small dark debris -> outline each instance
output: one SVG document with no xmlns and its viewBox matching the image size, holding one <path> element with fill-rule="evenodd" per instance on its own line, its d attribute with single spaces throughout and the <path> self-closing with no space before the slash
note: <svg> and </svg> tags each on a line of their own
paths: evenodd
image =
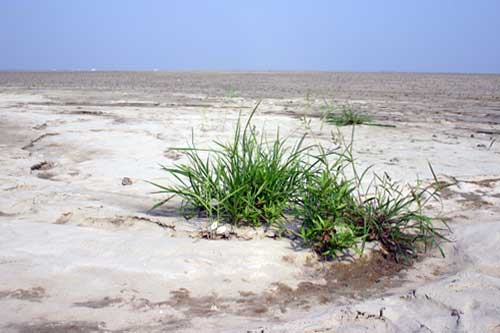
<svg viewBox="0 0 500 333">
<path fill-rule="evenodd" d="M 374 314 L 370 314 L 358 310 L 356 315 L 355 320 L 362 319 L 378 319 L 384 321 L 385 321 L 385 318 L 383 316 L 383 310 L 386 308 L 381 308 L 378 316 Z"/>
<path fill-rule="evenodd" d="M 456 323 L 458 326 L 461 318 L 461 314 L 463 314 L 463 312 L 459 310 L 456 309 L 452 309 L 451 314 L 452 317 L 457 317 Z"/>
<path fill-rule="evenodd" d="M 45 133 L 30 141 L 30 143 L 22 147 L 23 150 L 26 150 L 31 148 L 35 145 L 34 144 L 38 142 L 44 138 L 51 136 L 55 136 L 60 134 L 58 133 Z"/>
<path fill-rule="evenodd" d="M 123 177 L 125 178 L 122 178 L 121 184 L 124 186 L 132 185 L 133 183 L 132 179 L 128 177 Z"/>
<path fill-rule="evenodd" d="M 93 111 L 81 110 L 79 111 L 71 112 L 72 114 L 83 115 L 93 115 L 97 116 L 105 114 L 101 111 Z"/>
<path fill-rule="evenodd" d="M 47 170 L 52 169 L 55 165 L 55 163 L 53 162 L 42 161 L 42 162 L 32 165 L 30 169 L 32 170 L 30 171 L 41 170 Z"/>
</svg>

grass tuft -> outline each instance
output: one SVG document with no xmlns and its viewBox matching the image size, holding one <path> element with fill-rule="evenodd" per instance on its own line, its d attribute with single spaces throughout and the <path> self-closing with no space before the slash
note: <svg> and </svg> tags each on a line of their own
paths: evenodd
<svg viewBox="0 0 500 333">
<path fill-rule="evenodd" d="M 349 104 L 342 105 L 338 108 L 331 105 L 324 99 L 325 106 L 323 108 L 322 116 L 322 120 L 327 123 L 335 125 L 339 127 L 344 126 L 367 125 L 371 126 L 386 127 L 397 127 L 391 124 L 375 123 L 371 117 L 354 110 Z"/>
<path fill-rule="evenodd" d="M 267 141 L 265 133 L 258 133 L 251 121 L 258 108 L 258 102 L 245 124 L 237 122 L 232 140 L 226 143 L 215 142 L 216 149 L 200 149 L 195 147 L 193 138 L 191 146 L 177 149 L 187 155 L 188 163 L 162 168 L 177 179 L 178 185 L 168 186 L 152 183 L 162 193 L 170 195 L 166 199 L 158 203 L 155 208 L 162 205 L 176 195 L 183 199 L 182 210 L 187 218 L 195 214 L 208 216 L 212 220 L 235 225 L 248 225 L 256 227 L 264 225 L 281 225 L 286 219 L 285 213 L 294 216 L 299 226 L 290 232 L 299 236 L 305 246 L 309 246 L 319 255 L 326 258 L 334 258 L 348 249 L 353 249 L 361 254 L 367 241 L 376 241 L 398 261 L 408 261 L 429 248 L 439 245 L 439 240 L 445 240 L 441 229 L 434 226 L 432 218 L 425 214 L 424 210 L 430 200 L 438 200 L 442 187 L 429 164 L 434 181 L 426 187 L 418 183 L 414 186 L 404 186 L 392 181 L 389 175 L 373 175 L 369 182 L 365 181 L 370 168 L 358 172 L 352 152 L 353 148 L 354 126 L 350 144 L 331 136 L 335 146 L 327 151 L 321 144 L 309 146 L 304 145 L 305 135 L 293 145 L 288 145 L 288 138 L 277 133 L 273 140 Z"/>
<path fill-rule="evenodd" d="M 367 116 L 354 111 L 351 109 L 344 108 L 340 114 L 330 114 L 326 117 L 326 121 L 337 126 L 359 125 L 371 122 L 371 119 Z"/>
<path fill-rule="evenodd" d="M 180 183 L 176 186 L 165 186 L 153 184 L 159 188 L 161 193 L 173 194 L 181 197 L 184 201 L 183 208 L 185 212 L 205 213 L 211 218 L 237 225 L 259 226 L 263 224 L 271 225 L 280 218 L 292 199 L 300 189 L 304 171 L 303 153 L 310 147 L 303 147 L 303 138 L 290 148 L 287 143 L 287 138 L 282 138 L 278 132 L 273 142 L 266 141 L 265 134 L 259 134 L 251 122 L 259 104 L 257 104 L 246 123 L 242 126 L 241 121 L 237 123 L 232 141 L 226 143 L 215 142 L 217 149 L 207 151 L 195 147 L 193 142 L 192 147 L 176 149 L 184 152 L 188 158 L 188 163 L 174 166 L 173 168 L 163 167 L 163 169 L 175 177 Z M 204 159 L 201 154 L 208 151 L 209 156 Z"/>
<path fill-rule="evenodd" d="M 353 108 L 349 105 L 341 105 L 340 110 L 338 110 L 332 106 L 325 104 L 325 110 L 322 117 L 324 121 L 328 123 L 333 124 L 337 126 L 342 126 L 357 125 L 366 124 L 372 122 L 372 120 L 369 116 L 365 115 L 353 110 Z"/>
</svg>

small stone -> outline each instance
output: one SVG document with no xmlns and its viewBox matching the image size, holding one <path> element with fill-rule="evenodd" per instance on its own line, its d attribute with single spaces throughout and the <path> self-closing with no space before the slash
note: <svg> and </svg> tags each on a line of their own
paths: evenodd
<svg viewBox="0 0 500 333">
<path fill-rule="evenodd" d="M 132 179 L 128 177 L 123 177 L 125 178 L 122 178 L 121 184 L 124 186 L 132 185 L 133 183 Z"/>
<path fill-rule="evenodd" d="M 216 234 L 219 235 L 224 235 L 226 233 L 227 229 L 228 228 L 224 225 L 219 227 L 216 229 Z"/>
</svg>

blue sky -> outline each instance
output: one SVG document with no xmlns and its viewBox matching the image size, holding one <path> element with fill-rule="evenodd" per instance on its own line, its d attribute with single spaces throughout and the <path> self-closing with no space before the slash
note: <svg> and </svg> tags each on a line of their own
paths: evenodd
<svg viewBox="0 0 500 333">
<path fill-rule="evenodd" d="M 334 71 L 396 71 L 500 73 L 500 0 L 494 0 L 283 0 L 213 0 L 209 1 L 179 0 L 1 0 L 0 5 L 0 70 L 86 69 L 129 70 L 153 69 L 174 70 L 311 70 Z"/>
</svg>

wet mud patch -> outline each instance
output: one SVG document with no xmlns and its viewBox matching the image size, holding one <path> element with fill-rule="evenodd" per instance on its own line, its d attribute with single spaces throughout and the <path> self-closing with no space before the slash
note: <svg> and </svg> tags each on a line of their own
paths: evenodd
<svg viewBox="0 0 500 333">
<path fill-rule="evenodd" d="M 228 314 L 245 317 L 268 318 L 265 320 L 279 320 L 281 316 L 291 310 L 307 310 L 315 305 L 339 302 L 346 297 L 357 299 L 383 294 L 387 289 L 401 284 L 403 280 L 399 275 L 407 266 L 397 263 L 391 258 L 386 258 L 381 252 L 375 252 L 368 258 L 363 258 L 353 263 L 323 263 L 321 268 L 314 268 L 318 283 L 308 282 L 301 282 L 294 288 L 280 282 L 273 283 L 269 289 L 259 294 L 249 291 L 240 291 L 239 296 L 229 297 L 214 293 L 207 296 L 193 296 L 188 289 L 182 288 L 172 291 L 169 300 L 154 302 L 147 299 L 139 299 L 133 298 L 122 303 L 129 304 L 134 310 L 143 311 L 166 308 L 171 308 L 181 312 L 185 318 L 205 318 Z M 104 302 L 98 301 L 98 305 L 105 303 L 113 298 L 106 298 Z"/>
<path fill-rule="evenodd" d="M 182 310 L 186 316 L 199 317 L 208 317 L 216 314 L 220 312 L 227 312 L 230 310 L 230 306 L 226 300 L 214 294 L 208 296 L 196 297 L 191 297 L 189 290 L 182 288 L 171 292 L 171 298 L 164 303 L 176 309 L 182 309 Z"/>
<path fill-rule="evenodd" d="M 192 319 L 201 318 L 216 318 L 231 315 L 239 317 L 254 318 L 277 323 L 284 319 L 283 315 L 292 310 L 308 310 L 312 307 L 319 304 L 338 303 L 344 302 L 346 296 L 353 300 L 382 294 L 390 288 L 403 283 L 402 277 L 397 277 L 406 266 L 397 263 L 393 260 L 385 257 L 382 253 L 376 252 L 368 258 L 360 259 L 353 263 L 330 262 L 318 264 L 313 268 L 317 277 L 318 283 L 308 282 L 301 282 L 295 288 L 280 282 L 273 283 L 269 289 L 261 293 L 257 293 L 250 291 L 240 291 L 238 296 L 227 296 L 214 293 L 202 296 L 194 296 L 186 287 L 171 291 L 169 297 L 162 301 L 152 301 L 148 299 L 134 296 L 125 297 L 121 295 L 80 301 L 72 304 L 76 307 L 82 307 L 99 310 L 109 307 L 125 307 L 134 312 L 145 312 L 164 313 L 150 325 L 148 329 L 168 329 L 172 330 L 190 327 Z M 68 328 L 79 323 L 46 323 L 41 328 L 54 326 L 57 330 L 60 327 Z M 145 329 L 145 326 L 120 330 L 125 331 L 137 329 Z M 97 332 L 105 326 L 92 326 Z M 83 325 L 87 330 L 88 326 Z"/>
<path fill-rule="evenodd" d="M 485 195 L 482 193 L 469 192 L 471 193 L 458 193 L 461 198 L 457 200 L 457 201 L 465 207 L 474 209 L 478 209 L 483 207 L 486 206 L 490 206 L 492 205 L 488 201 L 484 200 Z"/>
<path fill-rule="evenodd" d="M 198 317 L 209 317 L 221 313 L 221 312 L 230 313 L 230 304 L 231 298 L 223 298 L 214 293 L 208 296 L 192 297 L 190 291 L 185 288 L 181 288 L 170 292 L 170 298 L 164 301 L 154 302 L 144 298 L 137 298 L 133 297 L 129 300 L 122 302 L 129 305 L 136 311 L 146 311 L 160 309 L 172 308 L 183 313 L 186 316 L 191 318 Z"/>
<path fill-rule="evenodd" d="M 493 188 L 497 185 L 496 184 L 500 182 L 500 178 L 487 178 L 487 179 L 464 181 L 466 183 L 474 184 L 479 186 L 482 187 Z"/>
<path fill-rule="evenodd" d="M 466 209 L 478 209 L 486 207 L 490 207 L 494 205 L 495 199 L 499 193 L 500 188 L 499 187 L 500 178 L 490 178 L 471 180 L 458 180 L 454 178 L 452 183 L 446 183 L 441 192 L 441 197 L 446 200 L 453 200 L 462 207 Z"/>
<path fill-rule="evenodd" d="M 352 263 L 325 263 L 323 267 L 311 274 L 317 274 L 317 280 L 323 283 L 301 282 L 294 288 L 279 282 L 273 284 L 273 288 L 259 295 L 240 293 L 242 297 L 236 301 L 240 306 L 236 314 L 246 316 L 252 316 L 275 312 L 285 313 L 290 309 L 309 309 L 312 305 L 332 303 L 340 301 L 344 296 L 353 299 L 360 299 L 381 294 L 391 287 L 397 286 L 403 282 L 399 275 L 407 266 L 397 263 L 391 258 L 387 258 L 380 252 L 375 252 L 368 258 L 362 258 Z"/>
</svg>

